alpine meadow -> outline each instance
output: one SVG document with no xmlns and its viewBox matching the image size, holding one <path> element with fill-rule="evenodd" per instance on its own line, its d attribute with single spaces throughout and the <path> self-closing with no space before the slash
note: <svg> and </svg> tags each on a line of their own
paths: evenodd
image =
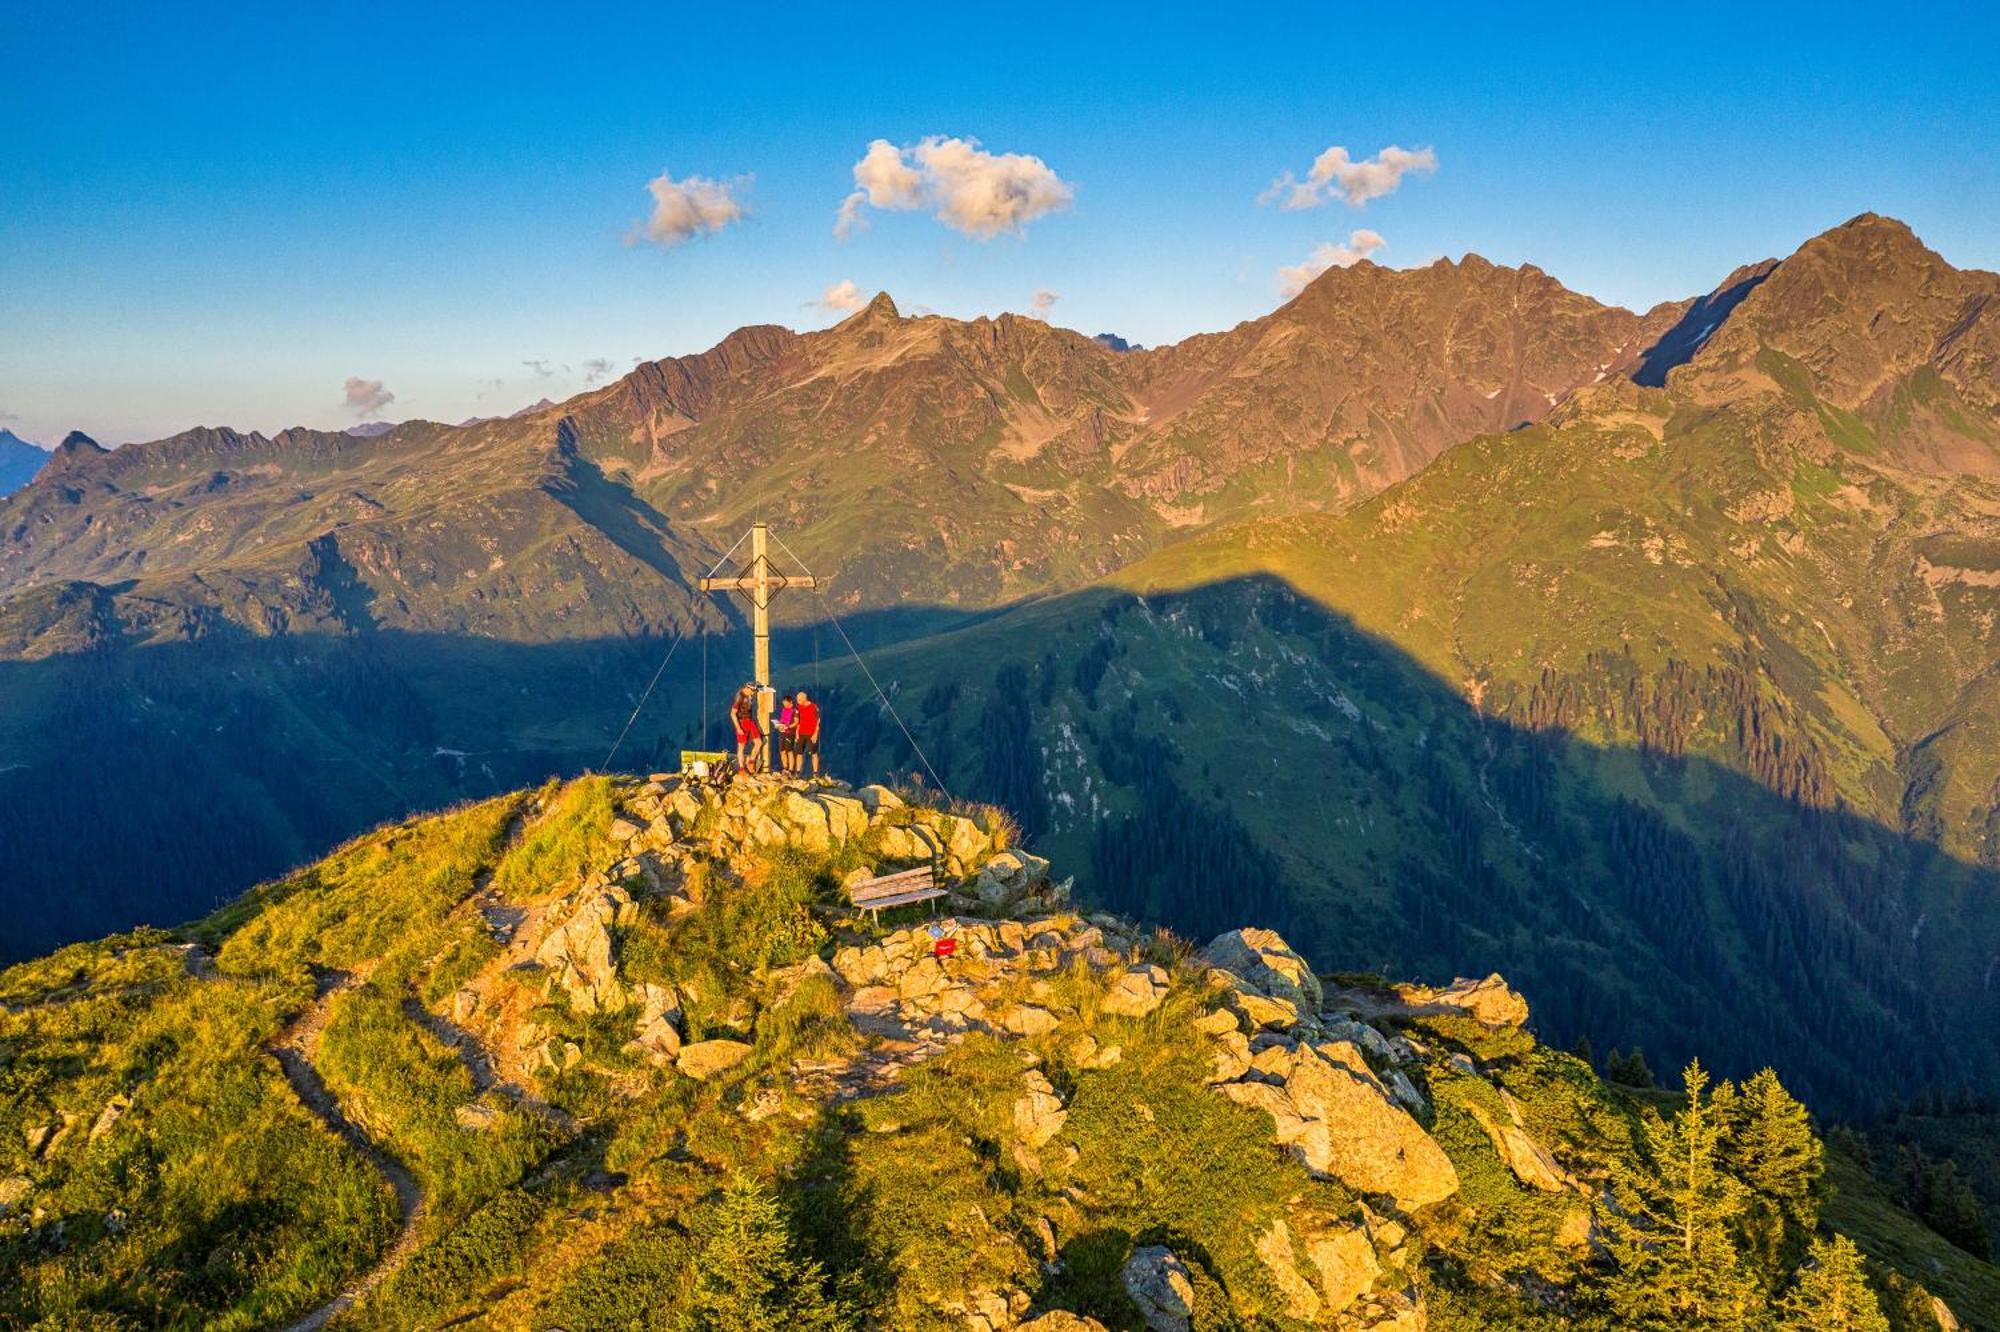
<svg viewBox="0 0 2000 1332">
<path fill-rule="evenodd" d="M 998 34 L 951 14 L 599 17 L 508 11 L 474 34 L 436 13 L 128 15 L 0 16 L 26 82 L 1 251 L 0 543 L 0 1327 L 25 1331 L 997 1332 L 2000 1331 L 2000 272 L 1993 16 L 1941 7 L 1931 27 L 1850 39 L 1817 10 L 1756 67 L 1716 68 L 1724 15 L 1653 33 L 1631 15 L 1353 16 L 1336 69 L 1295 39 L 1324 15 L 1018 15 Z M 1863 96 L 1875 68 L 1931 67 Z"/>
</svg>

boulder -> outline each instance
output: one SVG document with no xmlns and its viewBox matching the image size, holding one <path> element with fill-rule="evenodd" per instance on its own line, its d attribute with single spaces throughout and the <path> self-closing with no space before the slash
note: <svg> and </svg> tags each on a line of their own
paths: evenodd
<svg viewBox="0 0 2000 1332">
<path fill-rule="evenodd" d="M 1224 1083 L 1233 1082 L 1245 1076 L 1250 1070 L 1253 1058 L 1247 1038 L 1238 1030 L 1233 1027 L 1216 1038 L 1216 1047 L 1212 1053 L 1212 1070 L 1208 1080 L 1212 1083 Z"/>
<path fill-rule="evenodd" d="M 849 985 L 858 987 L 876 984 L 888 975 L 888 957 L 881 945 L 844 946 L 836 950 L 832 963 L 834 969 Z M 857 871 L 865 877 L 867 871 Z"/>
<path fill-rule="evenodd" d="M 104 1105 L 88 1132 L 88 1141 L 95 1142 L 108 1135 L 130 1106 L 129 1100 L 123 1097 L 114 1097 Z"/>
<path fill-rule="evenodd" d="M 1301 1273 L 1290 1227 L 1282 1217 L 1275 1220 L 1258 1238 L 1254 1246 L 1255 1253 L 1286 1302 L 1285 1312 L 1292 1318 L 1304 1321 L 1316 1320 L 1322 1308 L 1322 1301 L 1315 1287 Z"/>
<path fill-rule="evenodd" d="M 1193 1021 L 1195 1029 L 1211 1036 L 1221 1036 L 1227 1033 L 1239 1032 L 1241 1024 L 1236 1014 L 1226 1007 L 1214 1010 Z"/>
<path fill-rule="evenodd" d="M 1155 1011 L 1165 999 L 1170 984 L 1164 968 L 1151 964 L 1137 964 L 1127 968 L 1113 980 L 1110 990 L 1101 1004 L 1100 1012 L 1109 1015 L 1136 1018 L 1143 1017 Z"/>
<path fill-rule="evenodd" d="M 1465 1107 L 1486 1134 L 1498 1154 L 1518 1180 L 1531 1187 L 1546 1192 L 1562 1192 L 1573 1186 L 1574 1180 L 1555 1160 L 1548 1151 L 1522 1128 L 1501 1119 L 1476 1100 L 1467 1100 Z"/>
<path fill-rule="evenodd" d="M 1272 1116 L 1276 1143 L 1290 1148 L 1311 1172 L 1336 1179 L 1359 1192 L 1392 1196 L 1404 1208 L 1426 1206 L 1455 1194 L 1459 1181 L 1448 1157 L 1368 1071 L 1357 1050 L 1350 1058 L 1333 1058 L 1309 1044 L 1269 1044 L 1258 1052 L 1250 1080 L 1222 1084 L 1215 1089 L 1239 1103 L 1266 1110 Z M 1343 1043 L 1327 1043 L 1337 1054 L 1354 1048 Z"/>
<path fill-rule="evenodd" d="M 1190 1332 L 1194 1310 L 1194 1291 L 1191 1276 L 1184 1263 L 1164 1246 L 1150 1245 L 1135 1249 L 1121 1270 L 1122 1285 L 1139 1311 L 1149 1332 Z"/>
<path fill-rule="evenodd" d="M 1252 987 L 1233 973 L 1221 968 L 1211 968 L 1208 974 L 1209 984 L 1224 989 L 1224 1004 L 1251 1029 L 1285 1030 L 1297 1026 L 1301 1016 L 1300 1008 L 1289 999 L 1271 997 Z"/>
<path fill-rule="evenodd" d="M 1294 950 L 1273 930 L 1247 927 L 1226 933 L 1211 941 L 1200 955 L 1205 964 L 1225 970 L 1267 997 L 1288 1001 L 1305 1013 L 1318 1014 L 1323 998 L 1322 985 L 1303 957 Z"/>
<path fill-rule="evenodd" d="M 704 803 L 685 786 L 668 794 L 663 803 L 666 816 L 679 832 L 686 833 L 700 817 Z"/>
<path fill-rule="evenodd" d="M 1054 1030 L 1058 1024 L 1058 1020 L 1052 1012 L 1040 1006 L 1024 1004 L 1012 1008 L 1001 1017 L 1000 1026 L 1017 1035 L 1027 1037 L 1042 1035 Z"/>
<path fill-rule="evenodd" d="M 10 1209 L 23 1200 L 31 1193 L 33 1187 L 31 1179 L 27 1175 L 15 1174 L 0 1180 L 0 1213 Z"/>
<path fill-rule="evenodd" d="M 1394 987 L 1398 997 L 1411 1008 L 1436 1010 L 1453 1009 L 1460 1010 L 1490 1028 L 1525 1026 L 1531 1013 L 1525 998 L 1510 988 L 1501 976 L 1495 973 L 1482 980 L 1460 978 L 1443 988 L 1404 984 Z"/>
<path fill-rule="evenodd" d="M 1381 1267 L 1373 1246 L 1360 1226 L 1336 1227 L 1307 1237 L 1304 1245 L 1308 1260 L 1317 1273 L 1320 1294 L 1329 1310 L 1337 1313 L 1343 1311 L 1362 1294 L 1371 1289 L 1381 1274 Z"/>
<path fill-rule="evenodd" d="M 869 825 L 868 810 L 862 801 L 852 796 L 830 792 L 819 792 L 810 797 L 825 809 L 830 836 L 836 841 L 843 842 L 859 838 L 867 832 Z"/>
<path fill-rule="evenodd" d="M 881 829 L 879 844 L 881 859 L 902 864 L 930 862 L 942 848 L 942 844 L 931 830 L 914 826 L 891 826 Z"/>
<path fill-rule="evenodd" d="M 550 926 L 535 954 L 535 960 L 550 971 L 550 987 L 564 992 L 572 1008 L 579 1013 L 616 1012 L 625 1009 L 628 997 L 615 969 L 612 927 L 629 922 L 635 909 L 630 895 L 623 887 L 612 886 L 581 890 L 562 899 L 550 911 Z"/>
<path fill-rule="evenodd" d="M 476 1101 L 463 1104 L 457 1107 L 454 1113 L 455 1119 L 459 1126 L 469 1131 L 480 1132 L 491 1130 L 498 1122 L 499 1118 L 498 1112 L 491 1106 Z"/>
<path fill-rule="evenodd" d="M 705 1080 L 719 1075 L 735 1068 L 751 1055 L 753 1047 L 749 1043 L 728 1039 L 714 1039 L 682 1045 L 676 1060 L 676 1066 L 682 1074 L 697 1080 Z"/>
<path fill-rule="evenodd" d="M 1427 1314 L 1413 1286 L 1410 1290 L 1381 1293 L 1369 1297 L 1366 1308 L 1350 1314 L 1347 1325 L 1356 1332 L 1425 1332 L 1428 1325 Z"/>
<path fill-rule="evenodd" d="M 539 1061 L 542 1066 L 556 1072 L 564 1072 L 576 1066 L 582 1060 L 582 1051 L 575 1042 L 550 1039 L 543 1042 L 539 1050 Z"/>
<path fill-rule="evenodd" d="M 772 815 L 784 828 L 785 840 L 791 845 L 810 852 L 823 853 L 830 849 L 833 838 L 826 806 L 798 791 L 788 789 L 777 803 Z"/>
<path fill-rule="evenodd" d="M 1032 1068 L 1023 1075 L 1024 1091 L 1012 1106 L 1013 1125 L 1024 1145 L 1032 1149 L 1045 1145 L 1059 1133 L 1066 1121 L 1067 1111 L 1062 1101 L 1045 1075 Z"/>
<path fill-rule="evenodd" d="M 878 815 L 884 811 L 903 808 L 905 802 L 887 787 L 875 784 L 862 787 L 854 793 L 869 815 Z"/>
<path fill-rule="evenodd" d="M 1104 1325 L 1092 1318 L 1057 1309 L 1041 1315 L 1019 1325 L 1018 1332 L 1106 1332 Z"/>
<path fill-rule="evenodd" d="M 641 835 L 645 829 L 643 823 L 626 816 L 621 815 L 613 818 L 609 831 L 610 840 L 621 845 L 628 842 Z"/>
<path fill-rule="evenodd" d="M 679 997 L 672 987 L 642 982 L 634 991 L 641 1009 L 634 1023 L 634 1039 L 625 1047 L 628 1052 L 640 1054 L 653 1064 L 663 1067 L 675 1062 L 683 1045 L 679 1025 L 682 1017 Z"/>
</svg>

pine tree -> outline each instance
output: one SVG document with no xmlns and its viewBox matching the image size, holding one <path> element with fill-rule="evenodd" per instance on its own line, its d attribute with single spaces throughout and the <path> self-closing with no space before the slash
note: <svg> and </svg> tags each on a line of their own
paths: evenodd
<svg viewBox="0 0 2000 1332">
<path fill-rule="evenodd" d="M 826 1275 L 818 1262 L 797 1258 L 785 1219 L 772 1193 L 755 1179 L 743 1176 L 730 1185 L 702 1219 L 697 1232 L 701 1242 L 693 1298 L 681 1321 L 681 1332 L 847 1332 L 856 1325 L 826 1295 Z"/>
<path fill-rule="evenodd" d="M 1629 1056 L 1614 1048 L 1607 1057 L 1605 1077 L 1610 1081 L 1624 1085 L 1644 1089 L 1655 1087 L 1655 1078 L 1644 1057 L 1642 1050 L 1635 1048 Z"/>
<path fill-rule="evenodd" d="M 1866 1277 L 1859 1252 L 1847 1237 L 1836 1234 L 1831 1240 L 1815 1239 L 1796 1286 L 1781 1302 L 1783 1332 L 1889 1332 L 1890 1324 Z"/>
<path fill-rule="evenodd" d="M 1730 1169 L 1752 1189 L 1780 1204 L 1791 1218 L 1809 1229 L 1816 1222 L 1818 1189 L 1824 1169 L 1822 1146 L 1813 1132 L 1806 1108 L 1787 1092 L 1773 1070 L 1767 1067 L 1744 1084 L 1731 1113 L 1724 1116 L 1725 1158 Z"/>
<path fill-rule="evenodd" d="M 1773 1289 L 1800 1260 L 1817 1223 L 1820 1185 L 1824 1169 L 1822 1146 L 1813 1132 L 1807 1111 L 1782 1085 L 1775 1072 L 1767 1067 L 1738 1089 L 1725 1081 L 1717 1090 L 1712 1104 L 1723 1134 L 1722 1151 L 1725 1165 L 1752 1193 L 1740 1227 L 1747 1245 Z"/>
<path fill-rule="evenodd" d="M 1745 1207 L 1745 1188 L 1721 1166 L 1721 1127 L 1707 1098 L 1708 1076 L 1696 1060 L 1684 1072 L 1688 1104 L 1670 1123 L 1650 1114 L 1641 1127 L 1644 1150 L 1622 1164 L 1612 1180 L 1614 1205 L 1606 1217 L 1610 1251 L 1620 1270 L 1608 1289 L 1613 1310 L 1627 1327 L 1744 1329 L 1759 1301 L 1757 1287 L 1735 1243 L 1731 1227 Z"/>
</svg>

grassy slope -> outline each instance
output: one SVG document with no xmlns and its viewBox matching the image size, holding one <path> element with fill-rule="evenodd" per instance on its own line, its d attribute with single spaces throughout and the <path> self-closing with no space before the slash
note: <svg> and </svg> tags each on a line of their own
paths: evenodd
<svg viewBox="0 0 2000 1332">
<path fill-rule="evenodd" d="M 399 1328 L 479 1314 L 490 1327 L 621 1328 L 656 1321 L 684 1303 L 702 1264 L 697 1237 L 719 1180 L 747 1170 L 778 1189 L 797 1245 L 842 1273 L 841 1296 L 904 1328 L 957 1325 L 941 1312 L 970 1290 L 1013 1281 L 1038 1291 L 1036 1305 L 1087 1311 L 1119 1330 L 1139 1327 L 1115 1274 L 1133 1243 L 1167 1241 L 1196 1262 L 1204 1306 L 1288 1327 L 1253 1244 L 1276 1215 L 1356 1215 L 1355 1199 L 1269 1152 L 1266 1120 L 1201 1088 L 1208 1067 L 1184 1024 L 1215 1001 L 1187 972 L 1167 1006 L 1139 1021 L 1099 1014 L 1096 983 L 1074 974 L 1036 997 L 1123 1051 L 1111 1068 L 1084 1067 L 1069 1036 L 972 1040 L 908 1076 L 904 1092 L 828 1117 L 792 1090 L 791 1061 L 837 1054 L 854 1043 L 829 995 L 808 985 L 773 1003 L 764 976 L 829 944 L 802 909 L 861 848 L 819 862 L 780 855 L 740 887 L 713 880 L 704 909 L 674 924 L 648 909 L 625 930 L 621 966 L 628 979 L 668 979 L 703 996 L 690 1031 L 747 1034 L 757 1051 L 735 1076 L 704 1084 L 649 1073 L 620 1052 L 624 1027 L 537 1012 L 586 1051 L 583 1068 L 545 1084 L 586 1126 L 566 1139 L 509 1119 L 475 1134 L 449 1117 L 474 1094 L 456 1057 L 399 1015 L 404 992 L 435 1003 L 493 947 L 461 904 L 477 881 L 530 906 L 608 855 L 609 788 L 596 779 L 477 806 L 369 834 L 319 865 L 249 895 L 192 931 L 215 948 L 215 978 L 199 981 L 158 934 L 87 945 L 0 974 L 0 995 L 27 1009 L 0 1014 L 0 1161 L 32 1177 L 38 1220 L 0 1222 L 1 1313 L 89 1327 L 256 1327 L 320 1298 L 388 1239 L 389 1202 L 367 1168 L 300 1111 L 260 1047 L 311 996 L 315 971 L 362 978 L 337 1001 L 319 1061 L 350 1113 L 412 1165 L 432 1196 L 415 1259 L 342 1325 Z M 1571 1289 L 1588 1313 L 1600 1272 L 1556 1238 L 1577 1202 L 1524 1189 L 1505 1171 L 1465 1104 L 1500 1108 L 1491 1085 L 1460 1073 L 1452 1054 L 1470 1053 L 1518 1100 L 1531 1132 L 1580 1170 L 1626 1155 L 1643 1105 L 1526 1036 L 1437 1019 L 1420 1025 L 1437 1134 L 1464 1180 L 1459 1198 L 1425 1220 L 1402 1275 L 1425 1288 L 1437 1328 L 1545 1324 L 1528 1278 Z M 1949 1252 L 1857 1182 L 1846 1180 L 1830 1217 L 1878 1256 L 1945 1290 L 1973 1326 L 1992 1326 L 1993 1271 Z M 1069 1102 L 1061 1153 L 1042 1153 L 1044 1174 L 1011 1168 L 1005 1143 L 1026 1048 Z M 131 1105 L 99 1143 L 72 1142 L 40 1163 L 16 1162 L 21 1125 L 65 1110 L 88 1121 L 115 1090 Z M 1039 1218 L 1053 1218 L 1065 1268 L 1045 1282 L 1033 1264 Z M 1149 948 L 1171 965 L 1179 955 L 1164 937 Z"/>
</svg>

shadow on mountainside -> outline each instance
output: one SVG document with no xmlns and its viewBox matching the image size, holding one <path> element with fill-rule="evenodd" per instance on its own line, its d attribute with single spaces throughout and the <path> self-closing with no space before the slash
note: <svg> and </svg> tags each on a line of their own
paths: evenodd
<svg viewBox="0 0 2000 1332">
<path fill-rule="evenodd" d="M 0 660 L 0 901 L 11 926 L 0 938 L 0 964 L 138 924 L 169 924 L 190 918 L 384 820 L 600 766 L 670 644 L 655 638 L 536 644 L 395 631 L 257 636 L 221 622 L 190 642 L 108 646 L 35 660 Z M 615 760 L 629 770 L 676 764 L 681 747 L 727 744 L 726 703 L 751 666 L 747 630 L 682 641 Z M 773 653 L 780 680 L 810 687 L 831 678 L 846 645 L 829 625 L 775 631 Z M 945 607 L 856 615 L 844 627 L 861 649 L 977 618 Z M 357 604 L 349 623 L 370 624 Z"/>
<path fill-rule="evenodd" d="M 1872 1111 L 1922 1087 L 2000 1089 L 2000 1012 L 1986 974 L 2000 947 L 2000 875 L 1865 818 L 1754 779 L 1755 755 L 1723 762 L 1686 753 L 1687 737 L 1607 747 L 1564 730 L 1561 706 L 1534 728 L 1486 715 L 1400 650 L 1265 576 L 1143 598 L 1101 589 L 1036 603 L 983 623 L 936 607 L 856 619 L 849 632 L 866 644 L 919 621 L 962 627 L 871 655 L 870 666 L 953 793 L 1003 803 L 1087 897 L 1199 939 L 1243 923 L 1273 926 L 1327 970 L 1376 970 L 1434 981 L 1499 969 L 1530 996 L 1547 1039 L 1643 1047 L 1656 1068 L 1699 1054 L 1737 1075 L 1771 1062 L 1822 1111 Z M 0 949 L 19 958 L 76 938 L 187 919 L 383 820 L 598 765 L 666 646 L 657 640 L 536 645 L 382 632 L 341 637 L 212 635 L 192 643 L 115 648 L 0 668 L 0 897 L 13 925 Z M 682 746 L 722 745 L 721 710 L 747 664 L 747 641 L 737 635 L 683 644 L 614 766 L 635 771 L 673 763 Z M 921 766 L 908 741 L 852 665 L 807 655 L 809 628 L 780 639 L 779 681 L 820 687 L 829 723 L 829 770 L 858 780 Z M 1576 712 L 1635 690 L 1614 658 L 1600 679 L 1563 682 Z M 1687 699 L 1650 695 L 1666 715 L 1727 711 L 1724 686 L 1692 675 Z"/>
<path fill-rule="evenodd" d="M 1403 652 L 1271 577 L 1247 577 L 1166 595 L 1095 591 L 1023 609 L 998 622 L 884 653 L 874 668 L 917 701 L 911 724 L 955 793 L 1004 803 L 1091 898 L 1198 939 L 1247 922 L 1273 926 L 1322 966 L 1436 980 L 1499 969 L 1531 997 L 1547 1038 L 1608 1048 L 1641 1043 L 1656 1068 L 1672 1069 L 1697 1054 L 1738 1075 L 1772 1062 L 1822 1110 L 1851 1112 L 1889 1104 L 1922 1086 L 1994 1088 L 2000 1069 L 1991 968 L 2000 951 L 2000 875 L 1844 808 L 1755 692 L 1755 672 L 1679 669 L 1648 679 L 1624 656 L 1602 658 L 1594 676 L 1548 677 L 1509 709 L 1535 726 L 1489 715 Z M 847 725 L 836 736 L 837 768 L 851 772 L 910 765 L 894 730 Z M 1603 745 L 1569 729 L 1632 708 L 1637 742 Z M 836 716 L 855 712 L 846 692 L 833 699 Z"/>
</svg>

